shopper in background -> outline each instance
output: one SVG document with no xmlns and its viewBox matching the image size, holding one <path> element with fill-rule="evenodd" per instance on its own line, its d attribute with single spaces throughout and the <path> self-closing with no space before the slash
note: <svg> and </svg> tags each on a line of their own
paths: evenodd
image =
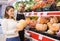
<svg viewBox="0 0 60 41">
<path fill-rule="evenodd" d="M 44 0 L 44 1 L 46 4 L 46 6 L 41 8 L 42 11 L 58 11 L 56 4 L 56 1 L 58 0 Z"/>
<path fill-rule="evenodd" d="M 5 12 L 4 17 L 2 22 L 3 32 L 6 36 L 6 41 L 20 41 L 18 33 L 17 29 L 18 30 L 17 28 L 16 30 L 17 21 L 15 21 L 14 16 L 14 7 L 10 6 L 7 6 Z"/>
<path fill-rule="evenodd" d="M 17 11 L 17 15 L 16 20 L 18 21 L 22 19 L 25 19 L 25 17 L 23 13 L 24 13 L 25 5 L 23 3 L 19 3 L 19 6 Z"/>
<path fill-rule="evenodd" d="M 49 11 L 58 11 L 56 4 L 56 1 L 58 0 L 47 0 L 48 4 L 52 4 L 51 5 L 49 9 Z"/>
<path fill-rule="evenodd" d="M 25 17 L 23 13 L 24 13 L 25 5 L 23 3 L 19 3 L 19 7 L 18 7 L 16 20 L 18 21 L 22 19 L 25 19 Z M 22 41 L 24 41 L 24 30 L 20 31 L 19 32 L 19 36 L 21 40 Z"/>
</svg>

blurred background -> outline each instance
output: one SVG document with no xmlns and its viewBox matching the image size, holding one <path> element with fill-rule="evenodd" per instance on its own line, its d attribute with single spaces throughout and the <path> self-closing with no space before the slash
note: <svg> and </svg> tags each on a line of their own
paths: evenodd
<svg viewBox="0 0 60 41">
<path fill-rule="evenodd" d="M 36 11 L 36 12 L 40 12 L 40 11 L 50 11 L 50 10 L 47 10 L 49 6 L 49 4 L 47 4 L 47 2 L 46 2 L 47 0 L 0 0 L 0 18 L 2 18 L 3 15 L 4 13 L 5 8 L 7 5 L 13 5 L 15 8 L 17 10 L 18 9 L 18 5 L 22 1 L 25 4 L 26 7 L 25 7 L 25 11 L 30 12 L 30 11 Z M 57 6 L 58 10 L 55 11 L 60 11 L 60 0 L 55 0 L 56 6 Z M 43 3 L 42 5 L 41 3 Z M 42 9 L 41 7 L 43 7 Z M 39 5 L 41 5 L 39 6 Z M 49 3 L 49 2 L 48 2 Z M 46 3 L 46 4 L 45 3 Z M 47 5 L 46 5 L 47 4 Z M 52 8 L 53 8 L 53 7 Z M 55 9 L 56 9 L 56 8 Z"/>
</svg>

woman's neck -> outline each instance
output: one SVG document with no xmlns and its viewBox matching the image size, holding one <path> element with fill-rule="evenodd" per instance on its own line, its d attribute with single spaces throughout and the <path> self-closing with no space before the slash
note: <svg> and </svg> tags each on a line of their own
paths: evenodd
<svg viewBox="0 0 60 41">
<path fill-rule="evenodd" d="M 12 19 L 11 15 L 10 17 L 9 15 L 9 19 Z"/>
<path fill-rule="evenodd" d="M 11 19 L 15 20 L 15 18 L 10 16 L 9 19 Z"/>
</svg>

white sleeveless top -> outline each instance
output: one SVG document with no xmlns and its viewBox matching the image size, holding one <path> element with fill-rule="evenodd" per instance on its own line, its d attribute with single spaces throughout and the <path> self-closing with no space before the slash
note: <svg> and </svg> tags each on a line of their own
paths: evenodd
<svg viewBox="0 0 60 41">
<path fill-rule="evenodd" d="M 18 37 L 16 36 L 18 36 L 18 32 L 15 32 L 17 22 L 12 19 L 3 19 L 2 22 L 2 26 L 3 32 L 6 36 L 6 38 Z"/>
</svg>

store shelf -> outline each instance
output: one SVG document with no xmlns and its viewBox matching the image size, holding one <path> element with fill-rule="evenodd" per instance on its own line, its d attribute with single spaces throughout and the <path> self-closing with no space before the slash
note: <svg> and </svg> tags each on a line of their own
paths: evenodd
<svg viewBox="0 0 60 41">
<path fill-rule="evenodd" d="M 25 16 L 60 16 L 60 11 L 49 11 L 47 12 L 26 12 Z"/>
<path fill-rule="evenodd" d="M 34 30 L 36 31 L 28 30 L 24 30 L 28 32 L 26 33 L 29 33 L 32 38 L 37 40 L 40 41 L 59 41 L 60 39 L 60 37 L 59 37 L 52 35 L 51 35 L 41 32 Z"/>
<path fill-rule="evenodd" d="M 57 35 L 53 35 L 40 31 L 36 31 L 38 30 L 32 28 L 28 30 L 26 30 L 24 31 L 28 31 L 26 32 L 30 34 L 30 38 L 31 36 L 32 38 L 37 40 L 40 41 L 60 41 L 60 37 L 56 36 Z M 60 11 L 50 11 L 46 12 L 28 12 L 24 15 L 27 16 L 29 17 L 30 16 L 39 16 L 37 17 L 44 16 L 60 16 Z"/>
</svg>

